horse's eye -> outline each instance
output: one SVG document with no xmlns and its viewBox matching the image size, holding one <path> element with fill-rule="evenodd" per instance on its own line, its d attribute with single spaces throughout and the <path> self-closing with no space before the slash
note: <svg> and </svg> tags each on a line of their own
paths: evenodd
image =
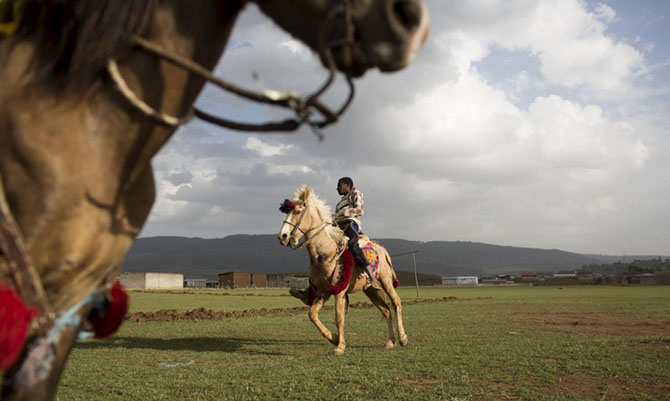
<svg viewBox="0 0 670 401">
<path fill-rule="evenodd" d="M 301 213 L 301 210 L 294 210 L 294 212 L 296 215 Z"/>
</svg>

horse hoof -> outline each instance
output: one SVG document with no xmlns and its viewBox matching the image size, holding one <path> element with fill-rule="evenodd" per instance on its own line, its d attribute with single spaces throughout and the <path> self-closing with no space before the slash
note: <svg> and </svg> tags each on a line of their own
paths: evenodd
<svg viewBox="0 0 670 401">
<path fill-rule="evenodd" d="M 333 354 L 337 356 L 340 356 L 344 354 L 344 349 L 338 348 L 337 348 L 333 350 Z"/>
<path fill-rule="evenodd" d="M 404 347 L 405 346 L 407 345 L 408 341 L 408 337 L 405 335 L 401 337 L 399 341 L 400 345 Z"/>
<path fill-rule="evenodd" d="M 392 340 L 388 340 L 385 345 L 386 350 L 387 349 L 391 349 L 394 348 L 395 344 L 396 343 Z"/>
</svg>

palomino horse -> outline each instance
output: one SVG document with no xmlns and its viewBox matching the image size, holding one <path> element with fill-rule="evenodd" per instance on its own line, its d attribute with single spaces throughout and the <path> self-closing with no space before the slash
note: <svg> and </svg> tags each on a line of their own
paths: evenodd
<svg viewBox="0 0 670 401">
<path fill-rule="evenodd" d="M 368 286 L 367 275 L 357 266 L 352 273 L 348 286 L 338 293 L 333 286 L 335 279 L 338 275 L 338 260 L 347 243 L 343 231 L 333 224 L 330 208 L 306 186 L 297 191 L 295 200 L 284 202 L 282 209 L 287 215 L 277 236 L 281 244 L 296 249 L 305 246 L 310 256 L 309 278 L 312 297 L 309 301 L 309 317 L 322 335 L 336 346 L 334 353 L 342 356 L 346 347 L 344 336 L 344 322 L 346 310 L 346 294 L 363 290 L 375 306 L 380 310 L 388 325 L 388 337 L 385 346 L 390 349 L 396 344 L 391 310 L 377 289 Z M 397 279 L 387 252 L 380 244 L 372 242 L 372 246 L 380 258 L 377 271 L 378 277 L 383 290 L 389 297 L 395 311 L 399 344 L 405 346 L 408 340 L 403 327 L 401 301 L 395 290 Z M 334 291 L 337 334 L 335 335 L 319 321 L 318 312 Z"/>
<path fill-rule="evenodd" d="M 0 222 L 10 227 L 12 241 L 16 248 L 0 247 L 0 286 L 19 288 L 27 284 L 16 277 L 32 277 L 27 294 L 38 300 L 40 315 L 30 327 L 24 352 L 3 375 L 2 400 L 53 399 L 66 360 L 82 324 L 77 318 L 86 316 L 92 306 L 81 303 L 92 293 L 105 291 L 119 272 L 124 255 L 145 222 L 154 201 L 154 180 L 150 161 L 192 109 L 192 105 L 205 83 L 204 76 L 169 57 L 173 56 L 198 64 L 200 69 L 211 70 L 219 60 L 238 14 L 249 1 L 257 4 L 261 11 L 320 55 L 324 65 L 356 78 L 372 67 L 391 72 L 409 65 L 428 32 L 427 14 L 422 0 L 212 0 L 208 1 L 152 0 L 115 1 L 101 0 L 0 0 L 0 199 L 5 206 L 0 212 Z M 53 353 L 47 362 L 39 352 Z M 37 345 L 47 343 L 49 350 Z"/>
</svg>

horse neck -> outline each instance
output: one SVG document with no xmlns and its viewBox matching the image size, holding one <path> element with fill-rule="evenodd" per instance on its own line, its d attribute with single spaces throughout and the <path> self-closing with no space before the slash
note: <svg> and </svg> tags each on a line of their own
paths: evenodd
<svg viewBox="0 0 670 401">
<path fill-rule="evenodd" d="M 213 70 L 222 54 L 238 15 L 244 4 L 243 0 L 224 0 L 194 3 L 178 0 L 166 0 L 161 2 L 154 14 L 144 35 L 145 39 L 160 47 L 167 53 L 194 61 L 208 69 Z M 128 59 L 120 60 L 120 69 L 132 91 L 139 94 L 145 102 L 164 114 L 179 117 L 189 114 L 193 103 L 206 82 L 202 78 L 195 76 L 184 69 L 138 48 Z M 175 129 L 171 128 L 156 127 L 156 131 L 163 131 L 165 135 L 153 135 L 158 138 L 156 146 L 161 147 Z"/>
<path fill-rule="evenodd" d="M 145 36 L 150 41 L 158 45 L 169 53 L 195 61 L 206 68 L 213 69 L 221 56 L 228 40 L 236 19 L 244 4 L 244 0 L 223 0 L 193 3 L 180 0 L 166 0 L 161 3 L 156 12 Z M 160 65 L 164 93 L 161 111 L 181 116 L 187 112 L 204 85 L 205 81 L 162 59 Z M 157 71 L 153 70 L 146 74 L 155 80 Z"/>
<path fill-rule="evenodd" d="M 336 254 L 340 245 L 329 234 L 327 228 L 319 231 L 319 228 L 324 224 L 324 220 L 318 216 L 318 212 L 314 211 L 311 218 L 312 226 L 317 232 L 309 241 L 306 247 L 310 256 L 310 275 L 314 274 L 319 275 L 330 275 L 334 269 L 336 264 Z"/>
<path fill-rule="evenodd" d="M 222 54 L 228 40 L 236 19 L 244 4 L 245 0 L 224 0 L 194 3 L 177 0 L 166 0 L 161 2 L 153 16 L 145 34 L 144 38 L 171 54 L 192 60 L 212 71 Z M 141 95 L 144 101 L 164 114 L 179 117 L 187 115 L 205 83 L 204 79 L 194 76 L 183 69 L 155 56 L 138 49 L 127 59 L 119 60 L 119 69 L 133 92 Z M 130 186 L 147 167 L 151 159 L 167 141 L 176 129 L 160 126 L 145 118 L 141 128 L 128 140 L 134 144 L 124 156 L 126 167 L 123 181 Z M 128 108 L 127 102 L 122 98 L 122 106 Z M 120 197 L 126 190 L 121 189 Z"/>
</svg>

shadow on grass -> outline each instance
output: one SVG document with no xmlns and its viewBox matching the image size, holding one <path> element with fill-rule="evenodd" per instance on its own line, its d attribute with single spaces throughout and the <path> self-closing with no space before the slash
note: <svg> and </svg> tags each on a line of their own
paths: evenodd
<svg viewBox="0 0 670 401">
<path fill-rule="evenodd" d="M 251 355 L 289 355 L 290 353 L 279 352 L 276 348 L 289 346 L 300 347 L 307 345 L 311 346 L 320 343 L 316 341 L 306 341 L 267 339 L 237 338 L 207 337 L 195 337 L 166 339 L 156 338 L 126 337 L 114 337 L 109 340 L 90 340 L 76 343 L 75 348 L 96 350 L 101 349 L 144 349 L 167 350 L 183 350 L 201 352 L 209 352 L 213 351 L 235 353 L 241 353 Z M 269 349 L 264 352 L 264 348 Z"/>
</svg>

